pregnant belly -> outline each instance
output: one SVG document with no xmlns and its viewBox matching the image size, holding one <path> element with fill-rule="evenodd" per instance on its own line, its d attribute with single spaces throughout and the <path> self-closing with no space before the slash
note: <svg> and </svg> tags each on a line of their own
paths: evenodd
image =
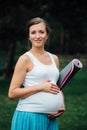
<svg viewBox="0 0 87 130">
<path fill-rule="evenodd" d="M 33 109 L 34 107 L 35 112 L 46 113 L 51 113 L 49 114 L 57 113 L 60 107 L 62 107 L 63 103 L 63 99 L 62 94 L 61 92 L 57 94 L 48 93 L 44 92 L 40 92 L 40 93 L 33 95 L 32 96 L 30 99 L 30 102 L 29 102 L 32 107 Z"/>
<path fill-rule="evenodd" d="M 17 109 L 20 110 L 32 112 L 45 113 L 53 114 L 58 112 L 59 108 L 62 107 L 63 103 L 63 97 L 61 92 L 60 92 L 57 94 L 48 93 L 44 92 L 41 92 L 37 93 L 24 99 L 21 99 L 18 104 Z"/>
<path fill-rule="evenodd" d="M 43 103 L 45 112 L 50 113 L 57 113 L 60 107 L 61 108 L 63 104 L 63 97 L 61 92 L 59 93 L 56 95 L 57 94 L 52 94 L 48 93 L 50 94 L 45 94 L 44 102 Z"/>
</svg>

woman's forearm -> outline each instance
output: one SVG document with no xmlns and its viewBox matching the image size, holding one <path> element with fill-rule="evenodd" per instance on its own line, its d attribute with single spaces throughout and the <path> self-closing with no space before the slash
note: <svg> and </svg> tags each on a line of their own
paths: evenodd
<svg viewBox="0 0 87 130">
<path fill-rule="evenodd" d="M 25 98 L 31 95 L 41 91 L 41 89 L 40 85 L 36 85 L 34 86 L 23 88 L 18 88 L 10 89 L 8 95 L 8 96 L 10 99 L 21 98 Z"/>
</svg>

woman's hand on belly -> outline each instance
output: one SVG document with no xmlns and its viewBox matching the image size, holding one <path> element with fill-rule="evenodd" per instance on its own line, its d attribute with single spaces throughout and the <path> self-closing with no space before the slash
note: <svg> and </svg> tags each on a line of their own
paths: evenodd
<svg viewBox="0 0 87 130">
<path fill-rule="evenodd" d="M 64 105 L 63 107 L 60 108 L 58 112 L 58 113 L 54 114 L 50 114 L 47 116 L 51 119 L 52 119 L 56 118 L 60 116 L 64 113 L 65 109 Z"/>
<path fill-rule="evenodd" d="M 46 80 L 41 83 L 41 87 L 42 91 L 51 93 L 56 94 L 60 92 L 60 90 L 56 84 L 51 83 L 51 81 L 50 80 Z"/>
</svg>

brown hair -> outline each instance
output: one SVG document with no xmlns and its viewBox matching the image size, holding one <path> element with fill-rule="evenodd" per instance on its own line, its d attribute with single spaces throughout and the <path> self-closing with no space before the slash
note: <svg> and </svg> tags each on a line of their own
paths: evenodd
<svg viewBox="0 0 87 130">
<path fill-rule="evenodd" d="M 45 24 L 47 33 L 49 35 L 51 31 L 51 30 L 47 22 L 48 21 L 46 21 L 43 19 L 39 17 L 35 17 L 37 18 L 34 18 L 29 21 L 28 20 L 27 29 L 27 36 L 29 36 L 29 28 L 33 25 L 38 24 L 42 22 Z"/>
</svg>

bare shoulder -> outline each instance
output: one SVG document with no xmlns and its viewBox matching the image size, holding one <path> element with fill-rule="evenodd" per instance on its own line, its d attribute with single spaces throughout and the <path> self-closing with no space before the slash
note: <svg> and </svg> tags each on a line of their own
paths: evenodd
<svg viewBox="0 0 87 130">
<path fill-rule="evenodd" d="M 15 66 L 16 70 L 17 68 L 20 69 L 26 69 L 27 71 L 27 67 L 30 62 L 30 58 L 25 54 L 24 54 L 19 57 Z"/>
<path fill-rule="evenodd" d="M 30 59 L 29 58 L 26 54 L 24 54 L 20 56 L 17 62 L 18 63 L 24 64 L 28 63 Z"/>
<path fill-rule="evenodd" d="M 59 59 L 57 55 L 53 54 L 52 54 L 56 64 L 57 68 L 59 68 Z"/>
</svg>

